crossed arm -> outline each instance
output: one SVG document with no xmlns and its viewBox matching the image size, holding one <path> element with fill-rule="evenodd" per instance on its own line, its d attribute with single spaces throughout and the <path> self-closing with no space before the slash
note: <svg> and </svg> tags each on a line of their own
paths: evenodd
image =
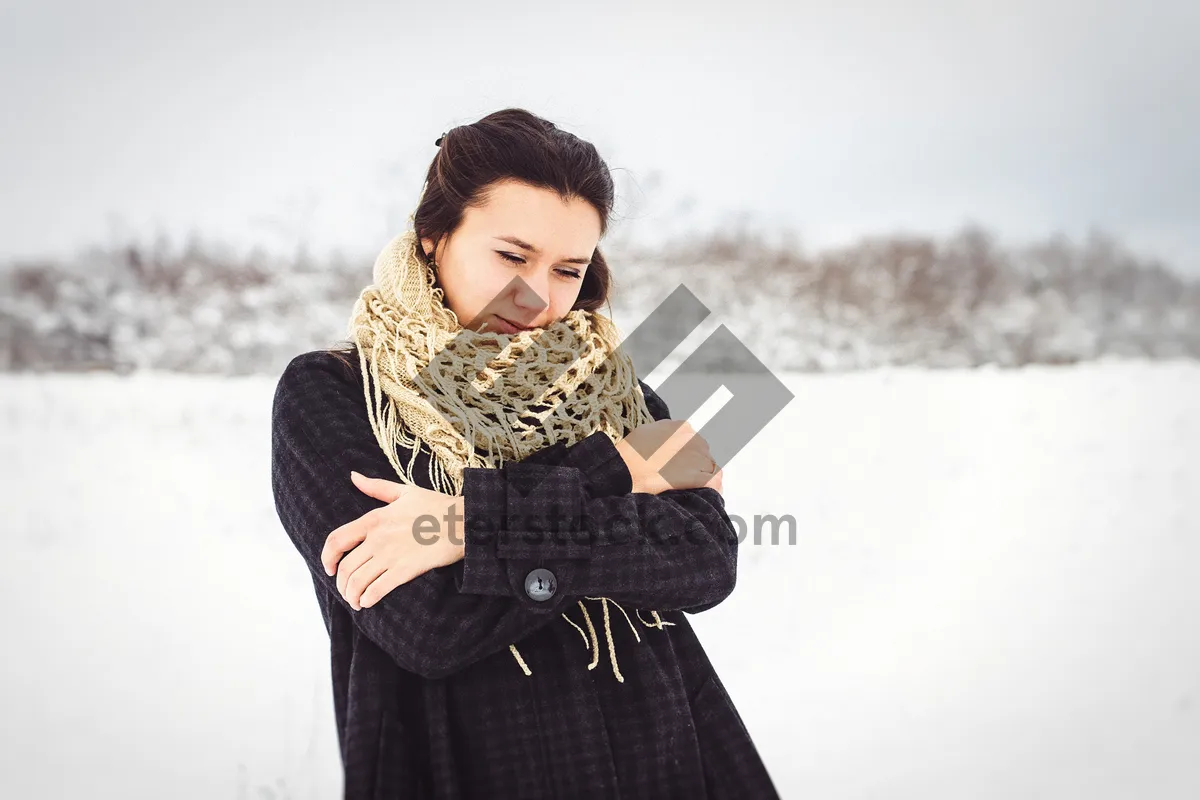
<svg viewBox="0 0 1200 800">
<path fill-rule="evenodd" d="M 737 538 L 720 493 L 711 488 L 668 490 L 657 494 L 631 493 L 631 477 L 611 439 L 599 432 L 570 447 L 560 444 L 500 469 L 468 468 L 464 474 L 464 558 L 450 565 L 434 568 L 396 587 L 370 606 L 355 610 L 338 591 L 336 577 L 327 573 L 320 557 L 331 532 L 386 504 L 363 493 L 351 482 L 350 470 L 379 477 L 395 474 L 369 426 L 362 400 L 362 387 L 331 358 L 316 351 L 295 357 L 281 376 L 274 395 L 272 418 L 272 482 L 277 512 L 285 530 L 310 569 L 317 590 L 344 608 L 357 627 L 404 669 L 431 678 L 447 676 L 523 638 L 556 618 L 564 605 L 584 595 L 601 595 L 642 608 L 696 613 L 718 604 L 733 590 L 736 579 Z M 548 600 L 536 602 L 524 592 L 524 578 L 534 567 L 549 567 L 557 577 L 558 591 Z M 670 416 L 665 404 L 643 384 L 648 406 L 658 420 Z M 426 474 L 421 455 L 415 475 Z"/>
</svg>

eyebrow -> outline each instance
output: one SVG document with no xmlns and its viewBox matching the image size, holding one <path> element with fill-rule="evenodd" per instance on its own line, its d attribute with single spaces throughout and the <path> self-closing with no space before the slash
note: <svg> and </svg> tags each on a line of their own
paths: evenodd
<svg viewBox="0 0 1200 800">
<path fill-rule="evenodd" d="M 515 237 L 509 236 L 497 236 L 496 239 L 509 243 L 535 254 L 540 254 L 540 249 Z M 584 265 L 588 265 L 592 262 L 590 258 L 570 258 L 562 260 L 563 262 Z"/>
</svg>

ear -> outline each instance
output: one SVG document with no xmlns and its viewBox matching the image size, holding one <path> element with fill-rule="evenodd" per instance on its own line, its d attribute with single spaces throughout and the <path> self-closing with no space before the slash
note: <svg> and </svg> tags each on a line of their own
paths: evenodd
<svg viewBox="0 0 1200 800">
<path fill-rule="evenodd" d="M 420 242 L 423 254 L 424 254 L 427 260 L 432 260 L 436 262 L 437 258 L 437 247 L 433 239 L 428 237 L 421 237 Z"/>
</svg>

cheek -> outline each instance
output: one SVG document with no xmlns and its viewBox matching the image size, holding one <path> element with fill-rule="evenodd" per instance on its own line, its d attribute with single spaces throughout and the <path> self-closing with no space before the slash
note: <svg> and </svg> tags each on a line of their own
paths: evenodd
<svg viewBox="0 0 1200 800">
<path fill-rule="evenodd" d="M 447 304 L 464 324 L 474 318 L 501 294 L 513 276 L 501 268 L 494 268 L 487 266 L 475 266 L 470 268 L 453 270 L 443 276 L 442 281 L 446 292 Z"/>
<path fill-rule="evenodd" d="M 574 280 L 572 281 L 562 281 L 552 292 L 552 306 L 556 317 L 560 318 L 566 315 L 572 308 L 582 292 L 584 280 Z"/>
</svg>

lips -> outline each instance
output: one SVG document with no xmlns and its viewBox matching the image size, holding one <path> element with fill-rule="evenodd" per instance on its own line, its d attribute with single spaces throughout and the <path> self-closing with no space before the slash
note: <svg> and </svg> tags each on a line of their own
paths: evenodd
<svg viewBox="0 0 1200 800">
<path fill-rule="evenodd" d="M 493 315 L 497 322 L 496 329 L 503 333 L 516 333 L 531 330 L 532 327 L 520 325 L 512 321 L 498 315 Z"/>
</svg>

